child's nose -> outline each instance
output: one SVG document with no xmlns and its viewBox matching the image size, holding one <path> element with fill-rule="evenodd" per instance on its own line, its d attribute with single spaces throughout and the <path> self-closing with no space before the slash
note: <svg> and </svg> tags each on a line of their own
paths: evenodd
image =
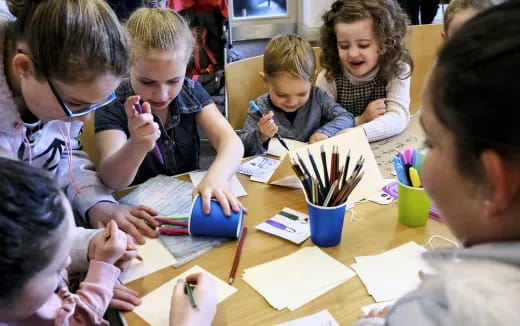
<svg viewBox="0 0 520 326">
<path fill-rule="evenodd" d="M 354 58 L 359 56 L 360 52 L 358 48 L 356 47 L 351 47 L 349 50 L 348 54 L 350 58 L 351 57 Z"/>
<path fill-rule="evenodd" d="M 160 86 L 158 90 L 156 96 L 159 97 L 153 100 L 156 100 L 157 102 L 161 101 L 165 101 L 168 99 L 169 87 L 164 85 L 162 86 Z"/>
</svg>

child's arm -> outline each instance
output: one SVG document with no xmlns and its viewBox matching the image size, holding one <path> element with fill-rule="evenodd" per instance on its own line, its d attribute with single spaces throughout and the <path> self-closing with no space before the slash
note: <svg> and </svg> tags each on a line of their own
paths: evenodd
<svg viewBox="0 0 520 326">
<path fill-rule="evenodd" d="M 325 123 L 321 127 L 316 130 L 314 134 L 310 137 L 309 142 L 311 143 L 331 137 L 340 131 L 345 129 L 355 127 L 354 119 L 351 113 L 346 110 L 330 98 L 326 93 L 319 89 L 316 89 L 315 93 L 316 101 L 321 104 L 322 114 L 321 119 L 321 123 Z M 317 134 L 319 134 L 325 135 L 323 136 Z"/>
<path fill-rule="evenodd" d="M 231 178 L 237 170 L 243 157 L 244 148 L 239 138 L 233 129 L 214 104 L 212 103 L 205 106 L 202 111 L 196 115 L 196 122 L 202 129 L 217 152 L 217 156 L 206 174 L 200 183 L 194 190 L 194 194 L 200 194 L 203 202 L 203 209 L 206 214 L 209 214 L 211 197 L 215 197 L 221 205 L 225 214 L 230 216 L 230 205 L 234 212 L 238 211 L 241 204 L 230 191 L 229 182 Z"/>
<path fill-rule="evenodd" d="M 390 81 L 387 86 L 386 108 L 387 112 L 383 115 L 367 123 L 361 125 L 365 132 L 369 141 L 371 142 L 390 137 L 400 133 L 405 129 L 409 121 L 410 115 L 409 111 L 410 99 L 410 79 L 409 77 L 405 79 L 395 78 Z"/>
<path fill-rule="evenodd" d="M 143 105 L 143 114 L 139 114 L 133 106 L 139 102 L 139 96 L 130 96 L 126 101 L 124 105 L 124 109 L 126 116 L 130 138 L 128 139 L 125 133 L 121 130 L 114 129 L 106 130 L 96 133 L 96 145 L 100 157 L 99 172 L 101 180 L 109 187 L 115 189 L 120 189 L 126 187 L 133 181 L 140 166 L 149 151 L 153 149 L 157 140 L 160 135 L 159 125 L 153 121 L 153 117 L 149 104 L 145 102 Z M 105 119 L 108 112 L 103 112 Z M 120 125 L 125 122 L 119 121 Z"/>
<path fill-rule="evenodd" d="M 74 310 L 60 309 L 56 318 L 56 324 L 81 325 L 93 325 L 104 324 L 103 317 L 113 294 L 113 289 L 121 270 L 113 265 L 124 255 L 127 244 L 126 234 L 118 230 L 117 225 L 114 221 L 111 221 L 104 231 L 104 242 L 96 247 L 95 258 L 90 263 L 88 272 L 84 282 L 81 283 L 79 289 L 75 295 L 70 295 L 67 290 L 62 289 L 59 294 L 62 300 L 69 304 L 69 308 L 72 301 L 75 305 Z"/>
</svg>

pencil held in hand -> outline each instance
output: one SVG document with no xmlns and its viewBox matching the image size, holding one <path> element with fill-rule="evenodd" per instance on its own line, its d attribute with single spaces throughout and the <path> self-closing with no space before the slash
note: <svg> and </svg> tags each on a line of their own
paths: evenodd
<svg viewBox="0 0 520 326">
<path fill-rule="evenodd" d="M 260 110 L 259 108 L 254 101 L 250 101 L 250 107 L 261 117 L 263 117 L 263 115 Z M 287 145 L 280 135 L 277 133 L 276 132 L 275 136 L 284 148 L 288 151 L 289 151 L 289 149 Z"/>
<path fill-rule="evenodd" d="M 186 292 L 189 298 L 190 304 L 191 304 L 193 308 L 197 308 L 197 304 L 196 304 L 194 296 L 193 291 L 192 285 L 187 281 L 185 281 L 185 286 Z"/>
<path fill-rule="evenodd" d="M 162 165 L 164 165 L 164 160 L 157 143 L 156 143 L 153 150 L 156 156 Z M 140 103 L 135 103 L 134 106 L 136 110 L 139 114 L 142 114 L 143 111 Z"/>
</svg>

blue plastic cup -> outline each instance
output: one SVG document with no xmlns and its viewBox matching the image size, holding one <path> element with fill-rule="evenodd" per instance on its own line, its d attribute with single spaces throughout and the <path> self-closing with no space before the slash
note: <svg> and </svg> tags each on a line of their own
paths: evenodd
<svg viewBox="0 0 520 326">
<path fill-rule="evenodd" d="M 210 200 L 211 206 L 209 215 L 204 214 L 203 210 L 202 199 L 199 195 L 194 200 L 192 204 L 190 217 L 188 223 L 189 234 L 197 236 L 207 236 L 233 238 L 238 238 L 241 232 L 243 223 L 243 210 L 241 207 L 238 213 L 231 210 L 231 216 L 224 215 L 222 208 L 217 200 Z"/>
<path fill-rule="evenodd" d="M 307 201 L 310 226 L 311 239 L 317 246 L 324 247 L 330 247 L 338 245 L 341 240 L 343 224 L 347 204 L 346 202 L 340 205 L 333 207 L 324 207 L 313 204 Z"/>
</svg>

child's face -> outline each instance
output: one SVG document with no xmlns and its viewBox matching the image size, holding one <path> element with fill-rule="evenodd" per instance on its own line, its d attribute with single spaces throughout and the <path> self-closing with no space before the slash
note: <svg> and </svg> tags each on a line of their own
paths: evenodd
<svg viewBox="0 0 520 326">
<path fill-rule="evenodd" d="M 481 188 L 459 172 L 457 162 L 455 140 L 453 133 L 442 125 L 434 113 L 431 102 L 425 97 L 421 120 L 426 136 L 426 143 L 430 148 L 425 158 L 421 171 L 421 178 L 425 188 L 431 198 L 436 205 L 450 229 L 459 240 L 466 245 L 470 245 L 484 238 L 490 229 L 489 221 L 482 215 L 484 201 Z"/>
<path fill-rule="evenodd" d="M 273 76 L 264 77 L 270 98 L 274 105 L 286 112 L 292 112 L 296 111 L 308 101 L 310 94 L 311 82 L 299 78 L 289 73 L 279 73 Z"/>
<path fill-rule="evenodd" d="M 53 232 L 53 236 L 57 238 L 58 243 L 56 246 L 56 251 L 48 266 L 33 276 L 25 285 L 18 297 L 14 306 L 9 307 L 7 314 L 9 315 L 7 320 L 21 320 L 29 317 L 40 309 L 44 307 L 44 305 L 55 291 L 62 280 L 60 274 L 70 263 L 70 253 L 72 242 L 72 238 L 74 223 L 71 207 L 67 199 L 64 196 L 62 201 L 66 207 L 66 216 L 60 226 Z M 0 312 L 4 315 L 3 309 L 0 308 Z"/>
<path fill-rule="evenodd" d="M 130 71 L 130 77 L 132 86 L 136 94 L 140 95 L 142 100 L 148 102 L 154 111 L 167 109 L 169 105 L 178 95 L 182 87 L 186 71 L 187 62 L 185 49 L 177 49 L 168 51 L 156 50 L 150 50 L 145 55 L 136 57 L 133 61 Z"/>
<path fill-rule="evenodd" d="M 343 66 L 354 76 L 361 77 L 372 71 L 377 65 L 379 61 L 379 53 L 380 47 L 378 38 L 373 29 L 373 22 L 371 18 L 366 18 L 350 23 L 337 23 L 334 28 L 337 40 L 337 47 L 340 60 Z"/>
<path fill-rule="evenodd" d="M 54 79 L 50 79 L 58 95 L 53 93 L 47 80 L 37 80 L 32 74 L 26 74 L 21 80 L 20 86 L 24 102 L 31 112 L 37 119 L 45 121 L 58 120 L 63 120 L 66 114 L 58 100 L 57 96 L 59 96 L 72 112 L 76 112 L 81 111 L 89 106 L 104 102 L 117 87 L 122 79 L 111 74 L 102 75 L 93 81 L 85 82 L 67 83 Z M 77 120 L 84 121 L 90 119 L 90 114 L 86 114 L 75 118 L 65 120 L 68 121 Z"/>
<path fill-rule="evenodd" d="M 451 38 L 455 32 L 457 32 L 464 24 L 475 16 L 479 13 L 479 11 L 473 8 L 468 8 L 463 10 L 456 13 L 448 27 L 446 32 L 445 33 L 445 40 L 447 40 Z"/>
</svg>

